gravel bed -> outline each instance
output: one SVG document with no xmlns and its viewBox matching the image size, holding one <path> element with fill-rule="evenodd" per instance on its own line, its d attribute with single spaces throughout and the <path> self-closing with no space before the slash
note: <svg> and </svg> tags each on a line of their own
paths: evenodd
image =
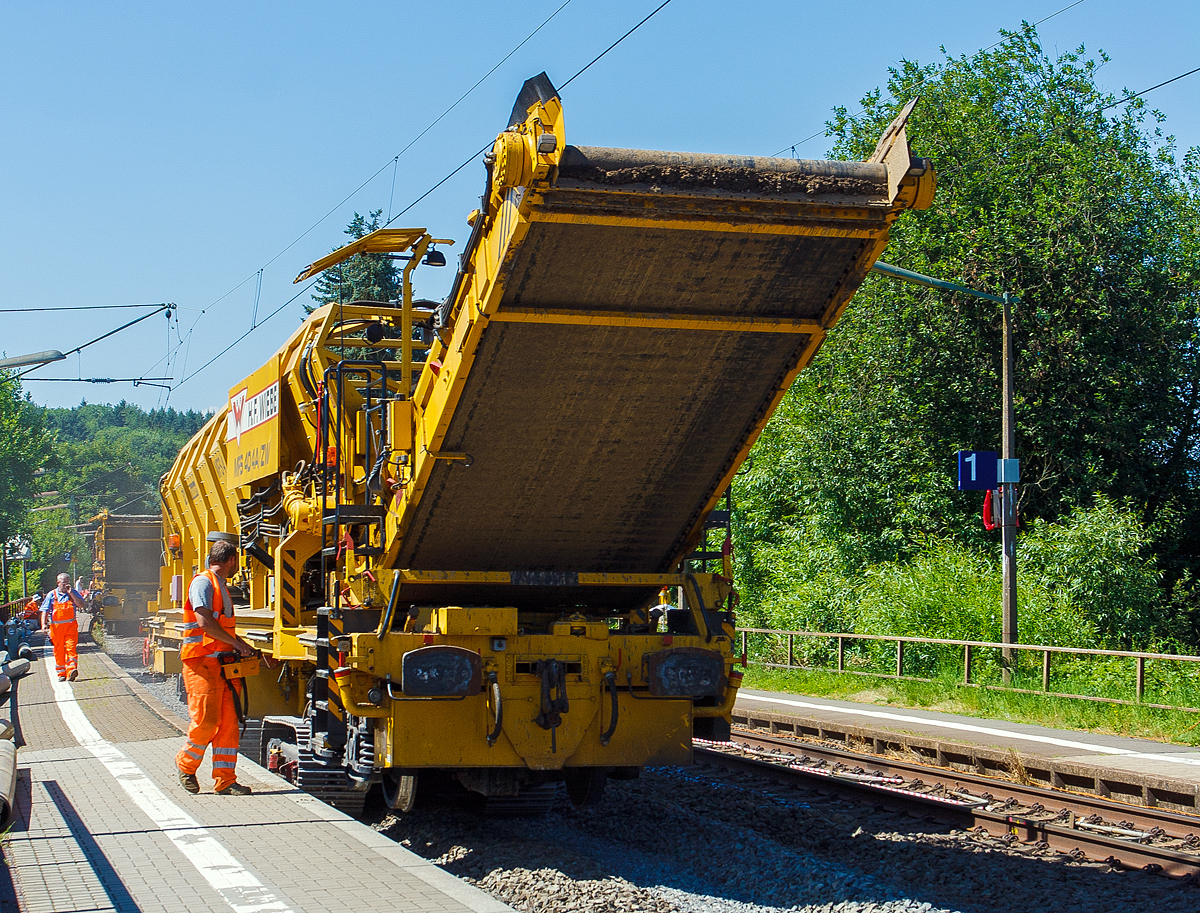
<svg viewBox="0 0 1200 913">
<path fill-rule="evenodd" d="M 122 636 L 97 631 L 97 639 L 107 654 L 170 711 L 186 723 L 189 719 L 186 704 L 179 696 L 179 675 L 165 676 L 146 670 L 142 663 L 142 651 L 144 639 L 142 635 Z"/>
<path fill-rule="evenodd" d="M 459 808 L 420 809 L 401 817 L 388 812 L 374 791 L 368 801 L 367 823 L 413 851 L 525 913 L 916 913 L 1024 913 L 1041 908 L 1073 913 L 1105 913 L 1141 909 L 1162 913 L 1193 913 L 1200 908 L 1200 886 L 1074 859 L 1049 849 L 944 826 L 829 796 L 807 787 L 783 787 L 750 774 L 700 767 L 651 769 L 637 781 L 609 781 L 604 801 L 595 809 L 575 810 L 562 794 L 553 811 L 542 818 L 486 818 Z M 142 637 L 102 636 L 108 654 L 184 721 L 188 711 L 176 694 L 176 678 L 146 673 L 141 664 Z"/>
<path fill-rule="evenodd" d="M 812 913 L 999 913 L 1051 909 L 1076 913 L 1152 909 L 1157 913 L 1194 913 L 1200 906 L 1198 886 L 1144 874 L 1115 871 L 1103 863 L 1078 861 L 1043 847 L 1029 847 L 979 833 L 952 830 L 933 823 L 829 797 L 807 788 L 787 789 L 749 775 L 704 768 L 648 770 L 639 781 L 609 782 L 604 802 L 597 809 L 573 810 L 563 797 L 555 811 L 541 819 L 485 819 L 460 810 L 432 809 L 401 817 L 378 811 L 377 829 L 521 911 L 630 911 L 634 913 L 761 913 L 781 911 Z"/>
</svg>

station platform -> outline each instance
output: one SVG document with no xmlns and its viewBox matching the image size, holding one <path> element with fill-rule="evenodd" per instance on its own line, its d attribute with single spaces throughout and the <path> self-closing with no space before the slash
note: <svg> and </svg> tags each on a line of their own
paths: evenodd
<svg viewBox="0 0 1200 913">
<path fill-rule="evenodd" d="M 511 908 L 324 803 L 306 795 L 245 757 L 238 757 L 238 779 L 254 789 L 250 797 L 223 797 L 212 794 L 211 752 L 199 773 L 202 793 L 191 796 L 179 786 L 173 759 L 182 742 L 181 723 L 93 644 L 81 644 L 79 679 L 73 683 L 57 682 L 48 645 L 39 647 L 44 657 L 19 684 L 18 714 L 24 746 L 18 750 L 17 818 L 0 841 L 0 912 L 5 913 L 169 913 L 211 911 L 246 913 L 369 913 L 387 911 L 418 913 L 503 913 Z"/>
<path fill-rule="evenodd" d="M 976 718 L 940 712 L 743 689 L 739 693 L 733 715 L 734 724 L 767 731 L 842 743 L 847 749 L 882 755 L 896 754 L 914 756 L 939 766 L 990 775 L 1051 787 L 1084 791 L 1133 804 L 1163 807 L 1200 816 L 1200 748 L 1089 732 L 1062 730 L 1001 720 Z"/>
</svg>

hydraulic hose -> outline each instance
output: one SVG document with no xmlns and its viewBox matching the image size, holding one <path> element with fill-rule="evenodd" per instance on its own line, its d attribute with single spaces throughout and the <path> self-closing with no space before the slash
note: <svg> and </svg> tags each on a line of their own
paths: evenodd
<svg viewBox="0 0 1200 913">
<path fill-rule="evenodd" d="M 608 745 L 617 728 L 619 708 L 619 695 L 614 672 L 610 671 L 603 676 L 608 688 L 611 700 L 611 719 L 608 729 L 602 734 L 600 740 L 603 747 Z"/>
<path fill-rule="evenodd" d="M 487 743 L 489 747 L 494 746 L 502 730 L 503 712 L 500 689 L 496 672 L 489 672 L 488 677 L 491 700 L 494 706 L 494 717 L 495 721 L 494 728 L 487 736 Z"/>
</svg>

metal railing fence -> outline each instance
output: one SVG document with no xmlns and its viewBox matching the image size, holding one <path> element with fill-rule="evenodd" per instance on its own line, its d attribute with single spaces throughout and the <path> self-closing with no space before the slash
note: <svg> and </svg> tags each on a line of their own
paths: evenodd
<svg viewBox="0 0 1200 913">
<path fill-rule="evenodd" d="M 895 680 L 927 682 L 946 681 L 945 675 L 937 678 L 906 672 L 906 662 L 912 667 L 914 650 L 926 648 L 917 665 L 944 670 L 952 651 L 961 674 L 956 683 L 965 686 L 1019 693 L 1196 713 L 1200 713 L 1200 708 L 1186 704 L 1147 702 L 1147 663 L 1200 664 L 1200 656 L 1023 644 L 1011 644 L 908 636 L 798 631 L 738 627 L 743 655 L 763 667 L 840 673 Z M 1052 670 L 1051 657 L 1057 654 L 1076 658 L 1133 659 L 1133 700 L 1107 696 L 1051 690 Z M 1027 680 L 1030 674 L 1021 672 L 1021 657 L 1041 654 L 1041 688 L 994 684 L 980 679 L 981 664 L 998 673 L 1006 664 L 1014 674 L 1013 682 Z M 882 652 L 875 645 L 895 644 L 894 652 L 887 650 L 890 672 L 873 671 L 865 666 L 879 665 Z M 1200 698 L 1200 666 L 1192 666 L 1191 679 L 1185 683 L 1192 699 Z M 796 662 L 797 639 L 808 639 L 800 644 L 810 662 Z M 1109 685 L 1121 685 L 1120 681 L 1110 679 Z"/>
</svg>

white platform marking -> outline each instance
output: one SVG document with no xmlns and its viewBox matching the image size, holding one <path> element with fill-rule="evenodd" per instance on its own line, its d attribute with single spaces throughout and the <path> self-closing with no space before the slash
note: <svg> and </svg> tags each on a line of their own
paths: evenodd
<svg viewBox="0 0 1200 913">
<path fill-rule="evenodd" d="M 175 845 L 236 913 L 295 913 L 292 909 L 279 899 L 271 886 L 265 885 L 197 822 L 164 794 L 160 788 L 127 756 L 111 743 L 103 739 L 84 714 L 67 683 L 58 681 L 52 653 L 46 653 L 45 660 L 47 674 L 63 719 L 80 745 L 100 760 L 134 802 Z"/>
<path fill-rule="evenodd" d="M 930 719 L 885 711 L 861 710 L 814 702 L 774 698 L 743 693 L 744 700 L 816 710 L 827 711 L 892 721 L 918 724 L 922 726 L 969 732 L 1039 743 L 1103 754 L 1142 759 L 1164 761 L 1200 768 L 1200 758 L 1191 758 L 1169 753 L 1149 753 L 1091 743 L 945 720 Z"/>
</svg>

